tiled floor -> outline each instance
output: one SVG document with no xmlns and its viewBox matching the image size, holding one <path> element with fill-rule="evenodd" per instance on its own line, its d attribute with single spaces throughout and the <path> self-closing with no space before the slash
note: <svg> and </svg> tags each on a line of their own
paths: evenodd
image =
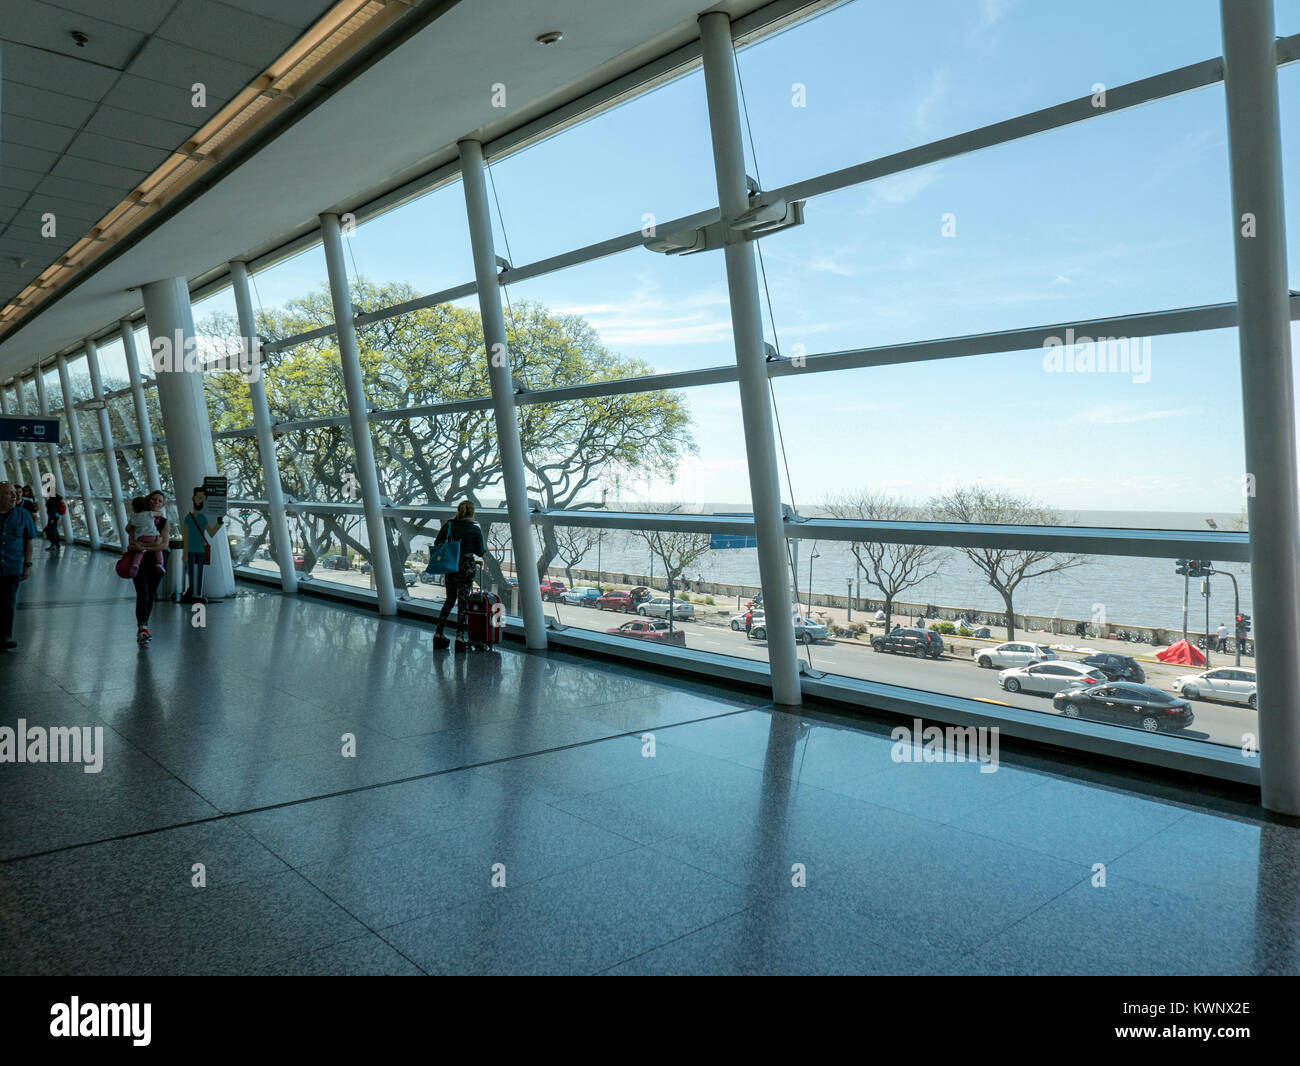
<svg viewBox="0 0 1300 1066">
<path fill-rule="evenodd" d="M 1005 751 L 996 774 L 970 764 L 894 763 L 886 725 L 775 712 L 758 698 L 556 652 L 531 656 L 509 643 L 496 655 L 432 656 L 428 629 L 316 600 L 252 590 L 209 608 L 204 629 L 176 604 L 156 609 L 153 646 L 137 650 L 127 586 L 111 575 L 112 557 L 71 549 L 57 562 L 43 556 L 19 612 L 20 651 L 0 657 L 0 726 L 102 726 L 104 770 L 90 775 L 73 765 L 0 763 L 0 972 L 15 974 L 907 973 L 1294 974 L 1300 971 L 1300 832 L 1234 800 L 1202 805 L 1195 796 Z M 355 757 L 342 757 L 345 733 L 355 739 Z"/>
</svg>

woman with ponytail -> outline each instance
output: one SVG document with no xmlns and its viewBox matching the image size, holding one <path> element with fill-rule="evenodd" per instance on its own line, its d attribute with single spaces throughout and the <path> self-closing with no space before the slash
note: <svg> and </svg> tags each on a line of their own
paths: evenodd
<svg viewBox="0 0 1300 1066">
<path fill-rule="evenodd" d="M 474 521 L 475 505 L 471 500 L 463 500 L 458 504 L 455 517 L 444 523 L 434 543 L 434 548 L 449 540 L 458 542 L 460 546 L 459 571 L 454 574 L 447 574 L 445 581 L 445 598 L 439 615 L 433 646 L 442 650 L 450 644 L 444 634 L 444 628 L 453 605 L 457 607 L 457 630 L 465 627 L 468 614 L 468 602 L 479 560 L 486 552 L 481 529 Z M 458 635 L 455 645 L 455 651 L 464 651 L 468 646 L 467 641 Z"/>
</svg>

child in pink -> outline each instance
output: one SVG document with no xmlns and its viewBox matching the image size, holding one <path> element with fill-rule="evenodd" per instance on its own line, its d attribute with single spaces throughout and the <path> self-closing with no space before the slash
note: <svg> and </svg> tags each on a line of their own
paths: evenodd
<svg viewBox="0 0 1300 1066">
<path fill-rule="evenodd" d="M 137 497 L 132 499 L 131 504 L 133 513 L 131 518 L 132 536 L 138 542 L 152 548 L 156 546 L 157 550 L 150 551 L 159 574 L 165 572 L 165 556 L 163 550 L 162 538 L 158 534 L 154 513 L 150 510 L 147 498 Z M 130 576 L 135 577 L 146 553 L 136 551 L 133 555 L 130 570 Z"/>
</svg>

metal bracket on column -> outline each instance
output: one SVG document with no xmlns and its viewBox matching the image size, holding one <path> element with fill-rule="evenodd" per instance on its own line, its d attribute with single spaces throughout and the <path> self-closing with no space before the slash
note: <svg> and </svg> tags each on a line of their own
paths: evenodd
<svg viewBox="0 0 1300 1066">
<path fill-rule="evenodd" d="M 723 248 L 727 245 L 750 241 L 803 224 L 805 201 L 788 202 L 779 197 L 766 197 L 760 192 L 751 192 L 750 207 L 726 224 L 720 220 L 699 228 L 671 232 L 644 240 L 643 246 L 650 250 L 671 255 L 686 255 Z"/>
</svg>

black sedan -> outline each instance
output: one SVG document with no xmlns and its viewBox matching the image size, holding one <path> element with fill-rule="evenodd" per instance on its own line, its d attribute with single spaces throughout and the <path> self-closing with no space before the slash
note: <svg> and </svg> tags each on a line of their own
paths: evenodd
<svg viewBox="0 0 1300 1066">
<path fill-rule="evenodd" d="M 1053 707 L 1066 717 L 1081 718 L 1142 729 L 1149 732 L 1182 730 L 1190 726 L 1195 719 L 1189 702 L 1154 687 L 1130 683 L 1115 683 L 1088 688 L 1075 686 L 1053 696 Z"/>
<path fill-rule="evenodd" d="M 1111 682 L 1132 682 L 1140 685 L 1145 683 L 1146 677 L 1141 665 L 1132 657 L 1111 653 L 1096 653 L 1081 660 L 1082 664 L 1101 670 Z"/>
</svg>

